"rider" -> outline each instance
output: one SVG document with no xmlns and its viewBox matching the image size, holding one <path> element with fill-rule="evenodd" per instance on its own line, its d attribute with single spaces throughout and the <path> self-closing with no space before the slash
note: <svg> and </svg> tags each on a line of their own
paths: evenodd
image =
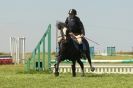
<svg viewBox="0 0 133 88">
<path fill-rule="evenodd" d="M 70 9 L 68 13 L 69 15 L 66 19 L 66 21 L 65 22 L 71 34 L 76 35 L 74 36 L 80 35 L 80 37 L 81 37 L 85 36 L 85 32 L 84 27 L 79 17 L 75 16 L 77 15 L 77 11 L 74 9 Z M 83 52 L 83 47 L 84 49 L 89 48 L 87 44 L 87 46 L 84 46 L 84 44 L 80 44 L 79 47 L 80 51 Z M 84 41 L 84 39 L 81 40 Z"/>
<path fill-rule="evenodd" d="M 77 15 L 77 11 L 74 9 L 70 9 L 68 13 L 69 15 L 66 19 L 66 21 L 65 22 L 67 27 L 68 27 L 70 34 L 77 36 L 78 36 L 79 34 L 82 39 L 81 41 L 83 42 L 80 44 L 79 44 L 78 48 L 81 52 L 83 56 L 84 53 L 86 54 L 91 67 L 91 71 L 94 71 L 96 69 L 92 66 L 91 62 L 91 58 L 89 54 L 90 54 L 89 45 L 88 41 L 84 38 L 85 34 L 85 32 L 83 24 L 80 19 L 80 18 L 75 15 Z M 89 52 L 88 53 L 83 52 L 85 51 Z"/>
<path fill-rule="evenodd" d="M 81 21 L 80 22 L 80 18 L 75 15 L 77 15 L 77 11 L 74 9 L 70 9 L 68 15 L 69 13 L 69 17 L 67 17 L 65 22 L 70 31 L 77 35 L 77 34 L 81 34 L 85 35 L 84 27 Z"/>
</svg>

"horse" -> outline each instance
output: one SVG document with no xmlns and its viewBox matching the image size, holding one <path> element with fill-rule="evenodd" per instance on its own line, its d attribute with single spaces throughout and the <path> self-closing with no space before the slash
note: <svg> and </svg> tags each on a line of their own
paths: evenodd
<svg viewBox="0 0 133 88">
<path fill-rule="evenodd" d="M 59 71 L 58 73 L 59 68 L 59 64 L 62 63 L 60 62 L 66 59 L 70 60 L 71 62 L 72 60 L 72 66 L 71 64 L 72 72 L 72 76 L 75 77 L 76 75 L 76 69 L 75 64 L 76 66 L 76 61 L 78 62 L 81 68 L 82 72 L 82 76 L 84 76 L 84 65 L 82 61 L 81 62 L 82 55 L 81 51 L 79 49 L 79 45 L 78 43 L 80 42 L 81 44 L 81 41 L 78 41 L 78 39 L 71 34 L 67 28 L 65 23 L 61 22 L 58 22 L 56 25 L 57 27 L 60 31 L 61 36 L 59 37 L 61 37 L 58 43 L 59 43 L 59 55 L 57 57 L 57 63 L 54 65 L 55 69 L 55 76 L 59 76 Z M 91 51 L 88 50 L 84 51 L 86 58 L 87 58 L 91 68 L 91 71 L 94 71 L 95 69 L 92 65 L 90 56 L 90 52 Z M 84 39 L 85 43 L 87 40 L 85 41 Z"/>
</svg>

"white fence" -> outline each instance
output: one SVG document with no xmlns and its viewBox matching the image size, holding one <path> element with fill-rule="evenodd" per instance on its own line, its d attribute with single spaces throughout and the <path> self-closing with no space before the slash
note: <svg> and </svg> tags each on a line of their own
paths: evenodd
<svg viewBox="0 0 133 88">
<path fill-rule="evenodd" d="M 20 37 L 16 38 L 14 37 L 10 37 L 10 52 L 13 59 L 13 61 L 15 64 L 24 63 L 25 53 L 25 37 Z"/>
<path fill-rule="evenodd" d="M 133 66 L 95 66 L 95 71 L 93 72 L 90 71 L 90 67 L 89 66 L 85 66 L 84 69 L 85 73 L 99 73 L 97 74 L 106 73 L 113 73 L 126 74 L 133 74 Z M 60 66 L 59 68 L 59 72 L 62 73 L 72 72 L 71 67 L 72 66 Z M 81 70 L 80 66 L 76 66 L 76 72 L 81 72 Z M 54 70 L 54 66 L 52 66 L 52 69 L 54 73 L 55 68 Z"/>
<path fill-rule="evenodd" d="M 129 63 L 133 62 L 133 61 L 132 57 L 131 59 L 123 60 L 92 60 L 93 63 Z M 87 63 L 89 62 L 86 60 L 81 60 L 82 62 Z M 51 60 L 51 62 L 57 62 L 55 60 Z M 64 60 L 64 62 L 65 62 L 65 61 Z M 66 62 L 67 62 L 67 61 L 66 60 Z M 69 63 L 69 62 L 68 61 L 68 63 Z"/>
</svg>

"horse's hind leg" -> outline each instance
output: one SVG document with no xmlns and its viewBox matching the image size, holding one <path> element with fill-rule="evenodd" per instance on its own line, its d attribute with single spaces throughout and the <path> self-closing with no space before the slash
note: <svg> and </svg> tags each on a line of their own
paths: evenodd
<svg viewBox="0 0 133 88">
<path fill-rule="evenodd" d="M 76 77 L 76 69 L 75 64 L 76 66 L 76 61 L 72 61 L 72 76 L 75 77 Z"/>
<path fill-rule="evenodd" d="M 58 73 L 59 67 L 59 65 L 61 61 L 61 57 L 59 55 L 57 58 L 57 63 L 54 65 L 55 69 L 55 74 L 54 72 L 55 76 L 59 76 L 59 71 Z"/>
<path fill-rule="evenodd" d="M 84 65 L 82 61 L 80 60 L 82 59 L 78 59 L 77 61 L 79 64 L 81 68 L 82 72 L 82 76 L 84 76 Z"/>
<path fill-rule="evenodd" d="M 88 61 L 90 65 L 90 66 L 92 73 L 95 69 L 92 65 L 90 54 L 90 51 L 86 51 L 85 53 Z"/>
<path fill-rule="evenodd" d="M 85 53 L 88 61 L 90 65 L 91 70 L 92 72 L 96 69 L 92 66 L 90 54 L 89 44 L 87 40 L 85 39 L 83 39 L 83 41 L 86 47 Z"/>
</svg>

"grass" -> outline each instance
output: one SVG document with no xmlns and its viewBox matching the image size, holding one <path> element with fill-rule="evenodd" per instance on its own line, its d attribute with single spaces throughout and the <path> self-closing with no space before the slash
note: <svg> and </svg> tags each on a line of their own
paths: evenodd
<svg viewBox="0 0 133 88">
<path fill-rule="evenodd" d="M 29 73 L 25 73 L 22 65 L 0 65 L 0 88 L 132 88 L 133 84 L 133 75 L 129 74 L 94 74 L 86 73 L 86 76 L 82 78 L 80 73 L 77 74 L 77 77 L 72 77 L 70 73 L 65 73 L 67 74 L 61 73 L 59 77 L 55 77 L 53 73 L 40 72 L 36 73 L 36 72 Z"/>
<path fill-rule="evenodd" d="M 96 60 L 120 60 L 133 59 L 133 56 L 119 56 L 121 55 L 117 56 L 102 56 L 98 55 L 93 58 Z"/>
<path fill-rule="evenodd" d="M 113 56 L 106 56 L 96 55 L 96 57 L 95 55 L 93 59 L 98 60 L 122 60 L 133 59 L 133 55 L 129 56 L 127 55 L 123 56 L 119 55 Z M 55 59 L 56 57 L 55 53 L 51 53 L 51 59 Z M 25 57 L 26 57 L 27 60 L 30 56 L 31 58 L 31 53 L 26 53 Z M 40 55 L 40 58 L 42 58 L 43 54 L 42 56 L 42 52 Z M 47 52 L 46 54 L 46 59 L 47 57 Z"/>
</svg>

